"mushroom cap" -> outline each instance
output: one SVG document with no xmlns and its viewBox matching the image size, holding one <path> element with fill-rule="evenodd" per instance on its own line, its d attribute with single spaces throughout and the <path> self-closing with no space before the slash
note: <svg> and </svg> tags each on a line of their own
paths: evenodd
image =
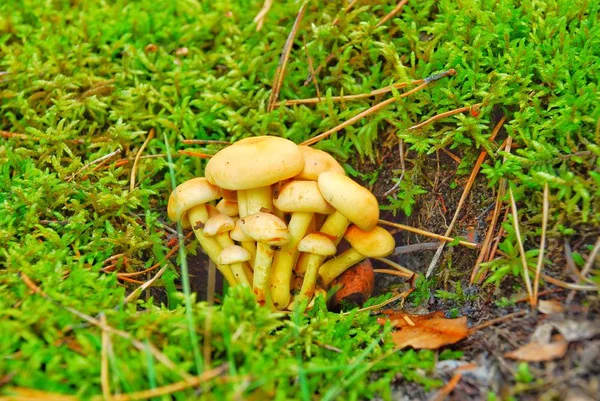
<svg viewBox="0 0 600 401">
<path fill-rule="evenodd" d="M 236 245 L 231 245 L 223 249 L 223 251 L 219 254 L 217 262 L 222 265 L 227 265 L 235 263 L 239 263 L 249 261 L 252 257 L 249 251 L 240 246 Z"/>
<path fill-rule="evenodd" d="M 362 229 L 368 231 L 374 228 L 377 224 L 379 217 L 379 206 L 376 197 L 367 189 L 363 187 L 348 177 L 343 175 L 329 172 L 319 174 L 318 183 L 319 188 L 325 200 L 352 222 Z"/>
<path fill-rule="evenodd" d="M 241 242 L 244 241 L 253 241 L 253 238 L 245 233 L 241 226 L 241 221 L 239 218 L 235 223 L 235 227 L 230 232 L 230 236 L 232 240 Z"/>
<path fill-rule="evenodd" d="M 171 220 L 176 222 L 182 219 L 188 209 L 209 202 L 220 197 L 219 189 L 213 185 L 204 177 L 197 177 L 184 182 L 176 187 L 169 197 L 167 210 L 168 216 Z"/>
<path fill-rule="evenodd" d="M 324 172 L 332 172 L 344 175 L 346 175 L 345 171 L 341 165 L 329 154 L 321 150 L 312 148 L 310 146 L 300 145 L 298 147 L 302 153 L 304 160 L 304 166 L 302 170 L 294 179 L 299 179 L 317 181 L 319 175 Z"/>
<path fill-rule="evenodd" d="M 216 153 L 209 161 L 205 169 L 205 175 L 208 181 L 222 188 L 230 190 L 242 190 L 268 186 L 282 180 L 290 178 L 298 174 L 304 166 L 304 160 L 301 152 L 295 143 L 287 139 L 273 136 L 257 136 L 240 140 Z"/>
<path fill-rule="evenodd" d="M 395 241 L 392 235 L 386 230 L 378 226 L 369 231 L 365 231 L 354 225 L 352 225 L 347 230 L 344 237 L 357 252 L 367 257 L 384 257 L 392 253 L 395 247 Z"/>
<path fill-rule="evenodd" d="M 231 231 L 235 226 L 235 221 L 230 217 L 226 215 L 222 214 L 218 214 L 209 218 L 204 225 L 203 232 L 205 236 L 214 236 L 221 233 Z"/>
<path fill-rule="evenodd" d="M 226 200 L 232 202 L 237 202 L 237 192 L 232 190 L 222 189 L 224 188 L 219 188 L 221 193 L 221 197 Z"/>
<path fill-rule="evenodd" d="M 220 213 L 224 214 L 230 217 L 233 217 L 238 216 L 239 212 L 238 206 L 238 202 L 228 201 L 225 199 L 221 199 L 217 204 L 217 206 L 216 206 Z"/>
<path fill-rule="evenodd" d="M 336 252 L 336 246 L 326 233 L 318 232 L 314 232 L 305 236 L 298 244 L 298 251 L 307 253 L 316 254 L 322 256 L 333 256 Z"/>
<path fill-rule="evenodd" d="M 317 182 L 313 181 L 290 181 L 282 186 L 279 190 L 277 197 L 273 201 L 274 205 L 280 210 L 284 212 L 308 212 L 326 214 L 333 213 L 335 209 L 325 201 L 319 189 Z"/>
<path fill-rule="evenodd" d="M 281 246 L 286 245 L 290 240 L 290 233 L 284 221 L 278 217 L 269 213 L 259 212 L 247 216 L 239 220 L 242 230 L 256 241 L 268 244 L 268 245 Z"/>
</svg>

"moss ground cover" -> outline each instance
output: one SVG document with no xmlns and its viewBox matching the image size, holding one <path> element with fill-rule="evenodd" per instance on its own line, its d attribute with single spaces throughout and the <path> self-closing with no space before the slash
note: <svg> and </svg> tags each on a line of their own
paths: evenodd
<svg viewBox="0 0 600 401">
<path fill-rule="evenodd" d="M 109 365 L 108 385 L 113 393 L 128 393 L 164 386 L 209 369 L 224 366 L 227 373 L 197 389 L 190 387 L 176 393 L 181 400 L 196 394 L 209 399 L 251 398 L 310 399 L 316 394 L 329 399 L 390 398 L 392 381 L 415 381 L 428 390 L 442 383 L 433 373 L 435 352 L 394 351 L 384 331 L 368 313 L 333 314 L 322 305 L 306 316 L 298 313 L 286 318 L 256 307 L 245 291 L 231 291 L 216 308 L 194 300 L 192 310 L 199 344 L 191 344 L 180 282 L 181 257 L 168 255 L 176 236 L 165 214 L 172 178 L 178 183 L 202 173 L 205 160 L 177 152 L 184 149 L 210 154 L 220 148 L 218 144 L 189 146 L 181 141 L 193 139 L 232 141 L 251 135 L 280 135 L 299 143 L 329 129 L 393 95 L 398 101 L 316 144 L 345 163 L 349 173 L 369 185 L 400 183 L 397 191 L 379 198 L 393 216 L 409 216 L 435 188 L 427 172 L 433 156 L 446 149 L 459 157 L 451 182 L 459 193 L 482 149 L 489 154 L 482 167 L 483 186 L 494 193 L 504 179 L 508 192 L 501 200 L 509 206 L 511 190 L 518 205 L 519 235 L 511 217 L 500 223 L 506 233 L 500 243 L 498 258 L 480 267 L 487 286 L 498 286 L 501 297 L 512 298 L 514 282 L 522 285 L 519 237 L 529 266 L 536 267 L 542 230 L 543 187 L 547 184 L 550 204 L 544 270 L 563 280 L 566 263 L 583 270 L 600 231 L 600 5 L 594 1 L 409 1 L 396 16 L 380 24 L 398 2 L 358 2 L 348 9 L 345 2 L 309 2 L 292 47 L 279 100 L 323 97 L 316 105 L 280 105 L 268 112 L 268 102 L 278 59 L 301 5 L 295 1 L 274 2 L 259 33 L 253 20 L 262 4 L 246 1 L 62 1 L 7 0 L 0 3 L 0 382 L 8 393 L 17 386 L 87 398 L 102 394 L 102 360 Z M 422 79 L 450 68 L 458 72 L 402 99 L 402 90 L 357 100 L 335 101 L 334 96 L 366 93 L 396 83 Z M 168 267 L 157 283 L 160 302 L 149 296 L 125 303 L 125 297 L 154 273 L 118 280 L 115 272 L 139 272 L 156 264 Z M 103 345 L 103 331 L 63 307 L 68 307 L 99 319 L 147 344 L 139 350 L 128 340 L 113 334 Z M 211 360 L 197 362 L 191 350 L 204 342 L 206 316 L 212 316 Z M 406 151 L 406 170 L 400 182 L 400 167 L 382 159 L 400 140 Z M 440 113 L 478 104 L 478 109 L 443 118 L 413 131 L 409 128 Z M 458 269 L 465 284 L 474 265 L 451 266 L 444 262 L 435 272 Z M 600 282 L 598 268 L 591 263 L 587 287 Z M 54 301 L 31 292 L 23 277 L 27 277 Z M 177 366 L 176 370 L 154 358 L 153 346 Z M 502 116 L 506 118 L 497 140 L 489 141 L 492 130 Z M 134 160 L 153 127 L 155 132 L 135 166 Z M 197 243 L 188 241 L 185 251 L 196 254 Z M 117 254 L 115 271 L 104 269 Z M 499 146 L 509 136 L 514 147 Z"/>
</svg>

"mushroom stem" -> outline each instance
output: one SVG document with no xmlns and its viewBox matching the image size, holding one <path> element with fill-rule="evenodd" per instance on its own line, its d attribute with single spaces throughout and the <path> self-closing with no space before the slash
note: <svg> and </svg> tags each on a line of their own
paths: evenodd
<svg viewBox="0 0 600 401">
<path fill-rule="evenodd" d="M 252 276 L 251 271 L 249 276 L 246 274 L 248 273 L 244 267 L 242 262 L 234 263 L 229 265 L 233 275 L 236 279 L 238 283 L 250 286 L 252 280 Z M 216 239 L 220 246 L 224 249 L 232 245 L 235 245 L 234 241 L 229 237 L 229 232 L 224 232 L 216 235 Z"/>
<path fill-rule="evenodd" d="M 338 276 L 350 267 L 366 258 L 367 257 L 361 254 L 353 248 L 350 248 L 338 256 L 322 264 L 318 270 L 321 281 L 324 285 L 328 285 Z M 307 267 L 307 275 L 309 271 Z"/>
<path fill-rule="evenodd" d="M 238 283 L 229 267 L 218 264 L 218 257 L 222 250 L 222 248 L 215 239 L 204 235 L 202 230 L 204 225 L 208 219 L 208 212 L 205 205 L 201 204 L 193 207 L 187 211 L 187 213 L 191 226 L 200 245 L 209 257 L 215 264 L 230 285 L 234 286 Z"/>
<path fill-rule="evenodd" d="M 240 217 L 245 217 L 247 215 L 260 212 L 262 208 L 270 210 L 273 209 L 272 201 L 271 186 L 265 186 L 256 188 L 238 191 L 238 206 L 240 210 Z M 246 214 L 242 216 L 242 209 Z"/>
<path fill-rule="evenodd" d="M 313 213 L 309 212 L 294 212 L 288 224 L 288 229 L 290 233 L 290 239 L 289 243 L 276 252 L 272 263 L 270 284 L 271 296 L 275 307 L 281 310 L 287 307 L 290 302 L 290 287 L 293 268 L 298 258 L 298 254 L 297 245 L 306 233 L 313 217 Z"/>
<path fill-rule="evenodd" d="M 245 249 L 251 254 L 251 258 L 249 262 L 248 263 L 251 270 L 252 271 L 256 254 L 256 245 L 254 241 L 240 241 L 240 245 Z"/>
<path fill-rule="evenodd" d="M 266 297 L 269 273 L 275 251 L 267 243 L 258 242 L 254 264 L 253 288 L 257 301 L 260 305 L 264 305 Z"/>
<path fill-rule="evenodd" d="M 303 300 L 312 298 L 315 292 L 315 288 L 317 279 L 317 276 L 322 259 L 312 258 L 307 258 L 307 262 L 306 269 L 302 283 L 299 295 L 297 298 L 298 302 Z M 307 255 L 313 255 L 312 253 Z M 314 256 L 320 256 L 319 254 Z M 322 258 L 325 259 L 324 255 Z"/>
</svg>

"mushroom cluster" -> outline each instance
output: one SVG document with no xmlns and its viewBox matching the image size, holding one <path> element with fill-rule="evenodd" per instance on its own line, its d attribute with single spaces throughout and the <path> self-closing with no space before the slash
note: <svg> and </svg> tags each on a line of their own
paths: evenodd
<svg viewBox="0 0 600 401">
<path fill-rule="evenodd" d="M 258 303 L 267 304 L 276 309 L 290 309 L 296 303 L 313 298 L 316 293 L 325 291 L 333 280 L 351 266 L 368 257 L 382 257 L 391 254 L 395 245 L 393 237 L 384 229 L 378 227 L 379 209 L 377 200 L 371 192 L 348 177 L 338 162 L 328 153 L 278 137 L 260 136 L 243 139 L 216 153 L 207 164 L 204 177 L 194 178 L 179 185 L 171 194 L 168 204 L 169 218 L 194 231 L 200 245 L 230 285 L 248 285 L 252 287 Z M 340 253 L 336 251 L 343 237 L 350 244 L 349 249 Z"/>
</svg>

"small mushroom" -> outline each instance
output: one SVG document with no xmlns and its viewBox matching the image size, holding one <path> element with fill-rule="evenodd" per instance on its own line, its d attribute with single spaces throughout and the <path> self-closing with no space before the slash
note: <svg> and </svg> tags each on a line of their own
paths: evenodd
<svg viewBox="0 0 600 401">
<path fill-rule="evenodd" d="M 199 177 L 184 182 L 175 188 L 169 198 L 167 210 L 169 218 L 173 221 L 180 221 L 182 225 L 187 228 L 192 228 L 200 245 L 221 272 L 230 285 L 234 285 L 237 283 L 229 267 L 223 266 L 218 264 L 218 257 L 222 250 L 222 248 L 215 239 L 207 237 L 203 233 L 204 225 L 210 216 L 205 203 L 215 200 L 220 197 L 219 189 L 208 182 L 205 178 Z"/>
<path fill-rule="evenodd" d="M 352 247 L 336 257 L 322 264 L 319 269 L 319 278 L 324 285 L 328 285 L 338 276 L 351 266 L 359 262 L 368 257 L 384 257 L 392 253 L 395 247 L 395 241 L 391 234 L 386 230 L 377 226 L 373 229 L 369 231 L 365 231 L 354 225 L 348 228 L 344 237 Z"/>
<path fill-rule="evenodd" d="M 271 267 L 275 249 L 287 244 L 290 240 L 290 234 L 284 221 L 271 213 L 258 212 L 240 219 L 240 224 L 243 231 L 257 242 L 257 247 L 254 265 L 253 289 L 256 296 L 257 300 L 261 305 L 265 303 L 269 272 Z"/>
<path fill-rule="evenodd" d="M 252 237 L 248 236 L 241 227 L 241 221 L 238 219 L 235 223 L 234 229 L 230 232 L 230 236 L 232 240 L 239 242 L 241 246 L 245 249 L 251 254 L 251 258 L 248 262 L 251 267 L 253 268 L 254 261 L 256 253 L 256 245 Z"/>
<path fill-rule="evenodd" d="M 219 212 L 230 217 L 235 217 L 239 215 L 239 213 L 238 202 L 228 201 L 226 199 L 222 199 L 217 203 L 216 207 Z"/>
<path fill-rule="evenodd" d="M 346 174 L 342 166 L 329 154 L 318 149 L 315 149 L 309 146 L 299 145 L 298 147 L 302 153 L 304 160 L 304 166 L 301 172 L 297 176 L 293 177 L 298 180 L 308 180 L 317 181 L 320 174 L 324 172 L 330 172 L 344 175 Z"/>
<path fill-rule="evenodd" d="M 298 251 L 308 254 L 312 254 L 324 257 L 335 255 L 336 251 L 336 246 L 329 237 L 329 236 L 321 232 L 316 232 L 309 234 L 300 241 L 298 245 Z M 319 269 L 318 259 L 314 258 L 309 260 L 310 263 L 306 266 L 306 270 L 299 296 L 299 300 L 308 299 L 313 297 Z"/>
<path fill-rule="evenodd" d="M 229 266 L 234 274 L 238 279 L 241 278 L 245 280 L 245 282 L 240 281 L 240 283 L 249 285 L 249 283 L 245 276 L 244 267 L 245 262 L 249 261 L 252 255 L 245 249 L 240 246 L 233 244 L 223 249 L 223 250 L 219 256 L 219 263 L 225 266 Z"/>
</svg>

